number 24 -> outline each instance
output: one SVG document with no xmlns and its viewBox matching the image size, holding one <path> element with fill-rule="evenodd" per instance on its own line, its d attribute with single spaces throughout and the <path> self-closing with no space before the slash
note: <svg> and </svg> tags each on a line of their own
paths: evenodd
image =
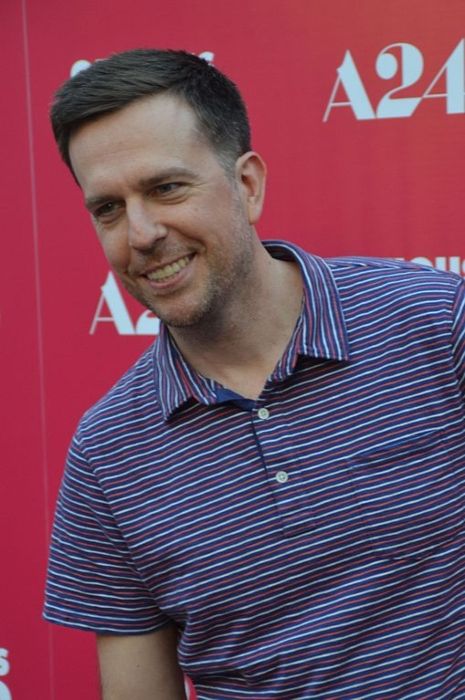
<svg viewBox="0 0 465 700">
<path fill-rule="evenodd" d="M 327 121 L 333 108 L 350 106 L 358 120 L 410 117 L 423 99 L 446 98 L 446 110 L 448 114 L 465 113 L 465 39 L 462 38 L 435 76 L 423 94 L 418 97 L 399 97 L 399 92 L 416 84 L 423 74 L 424 64 L 422 53 L 416 46 L 408 43 L 395 43 L 383 48 L 376 58 L 375 67 L 377 75 L 381 78 L 387 80 L 394 78 L 399 73 L 400 85 L 390 90 L 383 96 L 374 110 L 350 50 L 346 51 L 343 61 L 337 69 L 337 77 L 322 121 Z M 446 93 L 433 93 L 433 89 L 442 76 L 445 80 Z M 334 99 L 341 85 L 344 89 L 348 100 L 341 102 Z"/>
</svg>

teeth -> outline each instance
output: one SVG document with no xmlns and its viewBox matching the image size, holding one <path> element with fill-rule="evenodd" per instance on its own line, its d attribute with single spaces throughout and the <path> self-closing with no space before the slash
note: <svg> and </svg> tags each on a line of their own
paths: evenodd
<svg viewBox="0 0 465 700">
<path fill-rule="evenodd" d="M 147 279 L 155 281 L 160 281 L 165 280 L 172 276 L 176 274 L 181 270 L 186 267 L 189 262 L 190 258 L 186 256 L 171 264 L 169 264 L 155 271 L 151 272 L 147 274 Z"/>
</svg>

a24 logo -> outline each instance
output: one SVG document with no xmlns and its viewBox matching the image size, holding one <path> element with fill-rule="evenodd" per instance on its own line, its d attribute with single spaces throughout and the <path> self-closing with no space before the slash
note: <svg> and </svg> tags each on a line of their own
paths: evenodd
<svg viewBox="0 0 465 700">
<path fill-rule="evenodd" d="M 424 69 L 423 55 L 417 47 L 409 43 L 393 43 L 382 49 L 376 58 L 375 65 L 376 74 L 383 80 L 390 80 L 398 76 L 399 85 L 389 90 L 379 101 L 377 105 L 372 104 L 359 71 L 350 50 L 346 51 L 342 63 L 337 69 L 337 76 L 323 118 L 324 122 L 328 121 L 333 109 L 350 106 L 357 120 L 364 120 L 411 117 L 423 100 L 440 98 L 445 99 L 446 114 L 465 114 L 465 39 L 462 39 L 433 77 L 425 91 L 419 96 L 402 96 L 402 92 L 416 84 L 423 75 Z M 336 96 L 341 87 L 345 92 L 348 100 L 338 101 Z M 435 89 L 442 80 L 445 86 L 445 92 L 436 92 Z"/>
</svg>

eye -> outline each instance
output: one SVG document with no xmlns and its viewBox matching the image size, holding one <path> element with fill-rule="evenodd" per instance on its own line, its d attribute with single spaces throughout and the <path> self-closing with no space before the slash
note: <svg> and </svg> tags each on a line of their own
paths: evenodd
<svg viewBox="0 0 465 700">
<path fill-rule="evenodd" d="M 92 216 L 98 221 L 108 221 L 113 219 L 121 208 L 121 205 L 116 202 L 110 201 L 99 206 L 94 210 L 92 212 Z"/>
<path fill-rule="evenodd" d="M 179 188 L 179 183 L 173 182 L 167 182 L 169 183 L 164 183 L 158 186 L 158 191 L 162 193 L 166 193 L 174 191 L 178 186 Z"/>
<path fill-rule="evenodd" d="M 185 186 L 183 182 L 166 182 L 157 185 L 152 191 L 154 196 L 163 197 L 167 197 L 178 194 L 182 191 Z"/>
</svg>

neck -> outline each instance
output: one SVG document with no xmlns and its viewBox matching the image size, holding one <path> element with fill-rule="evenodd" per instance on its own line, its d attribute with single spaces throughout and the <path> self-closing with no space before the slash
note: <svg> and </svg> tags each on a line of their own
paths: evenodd
<svg viewBox="0 0 465 700">
<path fill-rule="evenodd" d="M 233 298 L 227 308 L 223 307 L 217 314 L 209 317 L 205 323 L 194 327 L 168 329 L 184 357 L 197 372 L 248 398 L 256 399 L 260 395 L 267 378 L 272 372 L 288 344 L 301 310 L 302 284 L 300 273 L 296 264 L 273 259 L 264 249 L 265 258 L 261 259 L 250 283 L 245 285 L 243 298 Z"/>
</svg>

